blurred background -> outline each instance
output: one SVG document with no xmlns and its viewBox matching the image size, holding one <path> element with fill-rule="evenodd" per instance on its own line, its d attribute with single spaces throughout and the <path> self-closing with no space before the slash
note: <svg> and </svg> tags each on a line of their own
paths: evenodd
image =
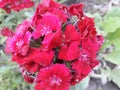
<svg viewBox="0 0 120 90">
<path fill-rule="evenodd" d="M 86 78 L 80 83 L 74 87 L 71 87 L 75 90 L 120 90 L 120 0 L 55 0 L 57 1 L 64 4 L 70 5 L 74 3 L 83 3 L 84 5 L 84 11 L 87 16 L 94 18 L 96 27 L 98 32 L 98 34 L 102 34 L 104 37 L 105 38 L 104 43 L 99 52 L 96 59 L 100 61 L 100 65 L 93 70 L 87 78 Z M 18 67 L 20 67 L 15 63 L 11 62 L 11 56 L 7 55 L 5 55 L 4 50 L 5 43 L 6 37 L 4 37 L 0 35 L 0 90 L 33 90 L 33 86 L 28 84 L 24 82 L 23 78 L 19 71 L 20 71 Z M 29 19 L 33 14 L 35 11 L 35 7 L 29 9 L 25 9 L 19 12 L 16 12 L 12 11 L 11 14 L 7 14 L 4 10 L 0 9 L 0 30 L 4 27 L 8 27 L 13 30 L 15 30 L 15 27 L 19 24 L 25 19 Z M 33 0 L 35 1 L 37 0 Z"/>
</svg>

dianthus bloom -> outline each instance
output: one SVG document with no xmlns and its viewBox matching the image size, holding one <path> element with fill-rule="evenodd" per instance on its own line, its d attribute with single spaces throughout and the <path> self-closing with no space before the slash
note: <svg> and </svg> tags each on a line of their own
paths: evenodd
<svg viewBox="0 0 120 90">
<path fill-rule="evenodd" d="M 10 10 L 19 11 L 25 8 L 29 8 L 33 6 L 34 4 L 35 3 L 31 0 L 0 0 L 0 8 L 4 9 L 7 13 L 10 13 L 12 11 Z"/>
<path fill-rule="evenodd" d="M 16 28 L 16 31 L 12 34 L 8 35 L 10 31 L 8 29 L 2 30 L 5 32 L 1 32 L 6 36 L 8 36 L 6 43 L 5 52 L 8 53 L 12 54 L 12 61 L 17 62 L 20 66 L 22 70 L 22 74 L 26 82 L 31 83 L 35 83 L 35 90 L 70 90 L 70 85 L 75 85 L 85 78 L 93 69 L 93 68 L 99 64 L 99 62 L 96 58 L 98 52 L 103 42 L 103 38 L 101 35 L 97 35 L 97 32 L 94 23 L 94 19 L 91 18 L 86 16 L 83 12 L 82 7 L 83 9 L 83 4 L 74 4 L 70 6 L 66 6 L 53 1 L 54 0 L 42 0 L 40 4 L 38 4 L 36 11 L 34 15 L 30 20 L 26 20 Z"/>
<path fill-rule="evenodd" d="M 71 76 L 69 68 L 68 68 L 63 64 L 56 64 L 52 65 L 52 66 L 41 69 L 38 75 L 37 80 L 37 85 L 35 86 L 35 90 L 69 90 L 70 88 L 70 83 L 72 76 Z"/>
</svg>

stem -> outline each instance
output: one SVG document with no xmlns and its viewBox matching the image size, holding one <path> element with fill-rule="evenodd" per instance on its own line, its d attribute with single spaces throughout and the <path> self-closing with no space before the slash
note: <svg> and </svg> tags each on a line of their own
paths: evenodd
<svg viewBox="0 0 120 90">
<path fill-rule="evenodd" d="M 90 77 L 100 79 L 102 78 L 102 75 L 98 74 L 96 74 L 92 73 L 91 75 L 90 73 Z"/>
</svg>

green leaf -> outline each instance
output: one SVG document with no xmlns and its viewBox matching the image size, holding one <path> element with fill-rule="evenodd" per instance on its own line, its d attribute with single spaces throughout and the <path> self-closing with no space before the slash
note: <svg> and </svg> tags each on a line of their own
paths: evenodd
<svg viewBox="0 0 120 90">
<path fill-rule="evenodd" d="M 111 71 L 109 77 L 110 79 L 111 77 L 111 79 L 120 89 L 120 70 L 116 69 L 115 69 Z"/>
<path fill-rule="evenodd" d="M 112 69 L 114 70 L 107 70 L 103 69 L 101 70 L 103 74 L 104 72 L 105 76 L 106 74 L 108 78 L 108 81 L 113 81 L 119 88 L 120 86 L 120 70 L 116 68 Z"/>
<path fill-rule="evenodd" d="M 103 17 L 107 19 L 107 18 L 111 17 L 115 17 L 116 16 L 120 17 L 120 7 L 118 6 L 113 6 L 107 13 L 107 14 Z"/>
<path fill-rule="evenodd" d="M 117 49 L 119 52 L 120 48 L 120 28 L 119 28 L 114 32 L 112 32 L 108 34 L 105 38 L 106 42 L 103 44 L 102 48 L 104 49 L 109 46 L 112 45 L 114 45 L 116 51 Z"/>
<path fill-rule="evenodd" d="M 115 50 L 111 52 L 112 53 L 106 54 L 104 56 L 105 60 L 106 60 L 114 64 L 120 65 L 120 51 L 117 51 Z"/>
<path fill-rule="evenodd" d="M 113 32 L 117 29 L 120 28 L 120 17 L 110 17 L 104 21 L 102 25 L 102 27 L 105 33 Z"/>
<path fill-rule="evenodd" d="M 90 81 L 90 77 L 87 77 L 80 82 L 80 83 L 75 86 L 75 90 L 83 90 L 88 87 L 89 81 Z"/>
<path fill-rule="evenodd" d="M 93 16 L 94 19 L 95 17 L 95 24 L 97 27 L 101 27 L 102 22 L 102 18 L 100 14 L 99 13 L 95 13 Z"/>
</svg>

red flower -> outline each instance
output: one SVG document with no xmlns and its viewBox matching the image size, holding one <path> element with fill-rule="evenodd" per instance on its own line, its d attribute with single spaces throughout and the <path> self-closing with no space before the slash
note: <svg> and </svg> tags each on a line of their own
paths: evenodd
<svg viewBox="0 0 120 90">
<path fill-rule="evenodd" d="M 1 8 L 7 12 L 8 13 L 12 12 L 11 11 L 11 7 L 8 5 L 13 2 L 11 1 L 13 0 L 3 0 L 1 1 L 0 2 L 0 8 Z"/>
<path fill-rule="evenodd" d="M 5 52 L 8 53 L 13 53 L 17 54 L 26 55 L 29 49 L 29 44 L 31 36 L 31 33 L 30 32 L 26 32 L 24 36 L 20 34 L 16 34 L 12 37 L 8 37 L 6 43 Z"/>
<path fill-rule="evenodd" d="M 14 35 L 14 32 L 8 28 L 6 27 L 2 29 L 0 33 L 0 34 L 4 36 L 11 37 Z"/>
<path fill-rule="evenodd" d="M 59 52 L 58 58 L 63 60 L 70 61 L 77 59 L 79 57 L 79 53 L 80 49 L 79 48 L 78 43 L 74 42 L 72 43 L 68 46 L 66 45 L 62 46 Z"/>
<path fill-rule="evenodd" d="M 97 35 L 95 39 L 94 37 L 95 40 L 94 40 L 96 43 L 98 47 L 97 50 L 98 51 L 102 45 L 104 41 L 104 37 L 100 35 Z"/>
<path fill-rule="evenodd" d="M 57 64 L 53 65 L 47 68 L 41 69 L 38 75 L 37 79 L 37 83 L 35 87 L 35 90 L 69 90 L 70 88 L 70 83 L 71 77 L 70 70 L 64 65 L 60 64 Z"/>
<path fill-rule="evenodd" d="M 33 6 L 34 4 L 34 2 L 30 0 L 2 0 L 0 3 L 0 8 L 4 9 L 8 14 L 9 12 L 10 14 L 11 10 L 19 11 L 25 8 L 29 8 Z"/>
<path fill-rule="evenodd" d="M 33 18 L 33 24 L 32 22 L 33 26 L 36 26 L 37 24 L 41 18 L 41 16 L 45 15 L 43 14 L 49 13 L 53 14 L 57 16 L 57 18 L 59 18 L 61 22 L 66 22 L 68 17 L 62 9 L 61 10 L 62 5 L 58 3 L 53 1 L 54 0 L 42 0 L 42 3 L 39 4 L 36 10 L 36 12 Z"/>
<path fill-rule="evenodd" d="M 32 35 L 29 28 L 30 26 L 30 22 L 28 21 L 26 21 L 24 22 L 18 26 L 15 34 L 13 35 L 15 36 L 9 37 L 7 38 L 6 43 L 5 52 L 8 53 L 13 53 L 17 54 L 26 55 L 29 49 L 29 46 L 30 40 L 32 36 Z"/>
<path fill-rule="evenodd" d="M 103 37 L 98 35 L 95 28 L 93 19 L 88 17 L 83 14 L 83 5 L 81 4 L 76 4 L 69 6 L 71 7 L 65 6 L 64 6 L 52 0 L 42 0 L 40 4 L 38 4 L 36 11 L 31 21 L 31 18 L 29 21 L 25 20 L 22 24 L 18 25 L 15 33 L 10 32 L 9 28 L 5 28 L 1 31 L 1 35 L 8 36 L 8 38 L 6 42 L 6 47 L 5 49 L 6 53 L 11 53 L 12 55 L 12 61 L 18 63 L 23 70 L 22 69 L 22 74 L 25 80 L 29 83 L 35 83 L 35 90 L 70 90 L 70 84 L 74 85 L 78 83 L 90 73 L 96 65 L 100 64 L 99 63 L 96 59 L 97 53 L 101 46 L 103 42 Z M 8 4 L 6 0 L 0 2 L 0 8 L 2 8 L 9 12 L 12 10 L 18 11 L 24 8 L 27 8 L 33 6 L 33 2 L 30 0 L 8 0 Z M 74 18 L 75 16 L 75 20 L 73 20 Z"/>
<path fill-rule="evenodd" d="M 44 37 L 44 39 L 42 43 L 42 47 L 48 50 L 53 49 L 59 47 L 62 43 L 62 39 L 61 41 L 62 34 L 61 30 L 58 30 L 58 31 L 50 33 Z"/>
<path fill-rule="evenodd" d="M 72 65 L 72 69 L 74 70 L 73 75 L 73 77 L 71 81 L 71 84 L 74 85 L 77 83 L 78 83 L 87 76 L 89 75 L 89 74 L 95 66 L 97 66 L 99 62 L 96 60 L 90 61 L 79 60 L 75 61 Z"/>
<path fill-rule="evenodd" d="M 66 28 L 63 35 L 63 43 L 68 45 L 73 42 L 77 42 L 80 43 L 80 34 L 72 24 L 68 24 L 66 27 Z"/>
<path fill-rule="evenodd" d="M 77 31 L 73 25 L 69 24 L 70 25 L 67 25 L 63 35 L 62 42 L 63 40 L 62 45 L 64 46 L 61 46 L 58 57 L 60 59 L 69 61 L 74 60 L 78 58 L 80 49 L 79 50 L 80 38 L 79 32 L 77 32 Z"/>
<path fill-rule="evenodd" d="M 55 15 L 51 14 L 47 14 L 43 16 L 41 20 L 40 19 L 38 23 L 37 23 L 35 32 L 33 34 L 34 38 L 36 39 L 42 36 L 46 35 L 50 33 L 55 32 L 59 30 L 61 30 L 61 24 L 59 18 L 58 19 Z"/>
<path fill-rule="evenodd" d="M 34 78 L 26 75 L 24 76 L 23 76 L 25 81 L 28 83 L 32 84 L 34 82 Z"/>
<path fill-rule="evenodd" d="M 42 0 L 40 4 L 38 6 L 36 12 L 36 14 L 43 14 L 50 11 L 55 8 L 58 9 L 59 9 L 61 5 L 59 3 L 55 2 L 52 0 Z"/>
<path fill-rule="evenodd" d="M 31 0 L 14 0 L 14 2 L 12 2 L 11 7 L 13 10 L 18 11 L 19 11 L 25 8 L 29 8 L 33 6 L 34 6 L 34 2 Z"/>
<path fill-rule="evenodd" d="M 50 65 L 50 63 L 51 65 L 53 60 L 54 54 L 54 53 L 51 49 L 51 51 L 44 52 L 44 51 L 33 53 L 35 54 L 31 54 L 35 56 L 33 59 L 34 59 L 34 62 L 38 63 L 40 66 L 45 67 Z"/>
<path fill-rule="evenodd" d="M 81 19 L 83 16 L 83 4 L 74 4 L 70 6 L 69 11 L 72 15 L 76 15 Z"/>
<path fill-rule="evenodd" d="M 77 61 L 76 59 L 76 61 L 72 63 L 72 69 L 74 70 L 73 74 L 73 78 L 72 79 L 71 84 L 75 84 L 79 82 L 84 78 L 91 72 L 93 68 L 99 64 L 99 61 L 96 60 L 96 55 L 98 47 L 96 43 L 95 44 L 93 40 L 93 43 L 91 39 L 89 39 L 87 40 L 82 41 L 82 44 L 81 49 L 79 53 L 79 57 Z"/>
<path fill-rule="evenodd" d="M 52 62 L 54 56 L 54 52 L 53 51 L 49 51 L 45 52 L 46 51 L 41 51 L 40 49 L 36 48 L 32 48 L 32 50 L 31 48 L 26 56 L 17 55 L 13 54 L 12 60 L 16 62 L 21 65 L 26 65 L 27 64 L 28 65 L 29 64 L 33 66 L 37 64 L 39 64 L 40 67 L 44 67 L 49 66 Z"/>
<path fill-rule="evenodd" d="M 71 81 L 71 84 L 74 85 L 77 83 L 78 83 L 84 78 L 87 76 L 88 76 L 88 75 L 91 71 L 92 70 L 90 66 L 89 67 L 89 62 L 88 61 L 78 60 L 76 61 L 72 64 L 72 69 L 74 70 L 73 75 L 73 77 Z"/>
<path fill-rule="evenodd" d="M 96 57 L 96 54 L 100 48 L 101 43 L 102 45 L 103 40 L 97 40 L 97 37 L 93 38 L 95 39 L 89 39 L 91 38 L 85 39 L 82 41 L 82 49 L 90 53 L 90 56 L 95 57 Z"/>
<path fill-rule="evenodd" d="M 33 77 L 34 73 L 30 73 L 28 72 L 23 68 L 22 69 L 22 76 L 23 76 L 25 81 L 28 83 L 32 84 L 35 80 L 34 75 Z"/>
<path fill-rule="evenodd" d="M 90 37 L 94 38 L 96 35 L 96 30 L 94 24 L 94 22 L 92 18 L 85 17 L 85 18 L 78 22 L 78 26 L 80 33 L 82 39 L 89 37 Z"/>
<path fill-rule="evenodd" d="M 30 62 L 24 64 L 22 67 L 26 68 L 24 69 L 27 70 L 29 72 L 37 72 L 40 68 L 39 64 L 34 62 L 34 61 L 31 60 Z"/>
</svg>

